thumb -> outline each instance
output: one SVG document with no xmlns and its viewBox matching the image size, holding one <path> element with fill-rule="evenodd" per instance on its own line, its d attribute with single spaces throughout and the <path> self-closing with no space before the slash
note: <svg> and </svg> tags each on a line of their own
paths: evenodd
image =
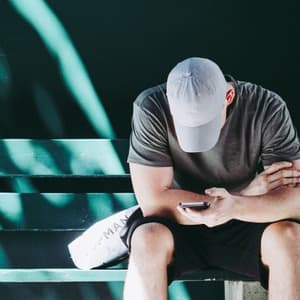
<svg viewBox="0 0 300 300">
<path fill-rule="evenodd" d="M 206 194 L 212 197 L 224 197 L 228 194 L 227 193 L 226 189 L 222 188 L 218 188 L 215 187 L 211 188 L 205 190 L 205 194 Z"/>
</svg>

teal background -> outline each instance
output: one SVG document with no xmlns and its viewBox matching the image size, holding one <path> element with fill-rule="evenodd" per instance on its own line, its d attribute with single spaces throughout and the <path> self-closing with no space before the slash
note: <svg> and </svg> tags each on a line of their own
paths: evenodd
<svg viewBox="0 0 300 300">
<path fill-rule="evenodd" d="M 104 1 L 90 0 L 86 1 L 49 0 L 45 1 L 62 23 L 85 66 L 95 89 L 102 102 L 117 136 L 128 137 L 130 130 L 130 121 L 133 101 L 139 92 L 146 88 L 164 81 L 170 69 L 179 61 L 190 56 L 203 56 L 216 60 L 225 73 L 230 73 L 238 79 L 252 81 L 278 92 L 288 103 L 298 128 L 300 124 L 297 117 L 299 69 L 299 6 L 297 1 L 216 1 L 173 1 L 139 0 L 128 1 Z M 7 79 L 0 78 L 0 98 L 1 102 L 0 123 L 0 135 L 8 137 L 97 137 L 97 133 L 64 84 L 56 61 L 34 29 L 17 14 L 8 1 L 0 1 L 0 64 L 6 66 Z M 44 116 L 51 113 L 51 119 Z"/>
<path fill-rule="evenodd" d="M 225 73 L 229 73 L 238 79 L 258 83 L 277 92 L 287 101 L 296 127 L 300 129 L 300 120 L 298 116 L 299 58 L 300 49 L 299 6 L 297 1 L 201 1 L 153 1 L 109 1 L 89 0 L 85 1 L 47 0 L 45 2 L 63 25 L 86 69 L 94 88 L 115 132 L 115 137 L 129 137 L 132 103 L 139 92 L 148 87 L 164 82 L 169 71 L 178 61 L 190 56 L 202 56 L 211 58 L 217 62 Z M 34 28 L 19 15 L 9 1 L 2 0 L 0 7 L 0 137 L 48 138 L 77 138 L 102 137 L 67 87 L 57 61 Z M 0 292 L 7 299 L 121 299 L 122 283 L 111 283 L 111 290 L 106 283 L 93 284 L 0 284 Z M 191 299 L 223 299 L 223 283 L 186 283 Z M 187 300 L 173 296 L 172 300 Z M 176 283 L 170 287 L 176 291 Z"/>
</svg>

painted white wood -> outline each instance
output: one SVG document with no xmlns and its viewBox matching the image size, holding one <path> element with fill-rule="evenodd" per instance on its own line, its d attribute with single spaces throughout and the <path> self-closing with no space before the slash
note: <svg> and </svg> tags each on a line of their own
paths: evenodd
<svg viewBox="0 0 300 300">
<path fill-rule="evenodd" d="M 263 288 L 261 286 L 259 282 L 252 282 L 232 281 L 226 281 L 224 282 L 225 292 L 225 300 L 267 300 L 267 291 Z"/>
<path fill-rule="evenodd" d="M 243 282 L 239 281 L 226 281 L 224 282 L 225 294 L 225 300 L 242 300 L 243 298 Z"/>
</svg>

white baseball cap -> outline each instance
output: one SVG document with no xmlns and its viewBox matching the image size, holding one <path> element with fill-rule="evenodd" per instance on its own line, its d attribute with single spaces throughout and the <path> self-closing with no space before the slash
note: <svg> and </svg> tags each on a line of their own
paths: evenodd
<svg viewBox="0 0 300 300">
<path fill-rule="evenodd" d="M 183 151 L 192 153 L 208 151 L 216 145 L 219 137 L 222 125 L 222 117 L 221 113 L 225 102 L 227 87 L 227 83 L 223 74 L 217 64 L 210 60 L 205 58 L 192 57 L 184 60 L 176 65 L 171 71 L 168 76 L 167 83 L 167 96 L 174 123 L 176 133 L 179 144 Z"/>
</svg>

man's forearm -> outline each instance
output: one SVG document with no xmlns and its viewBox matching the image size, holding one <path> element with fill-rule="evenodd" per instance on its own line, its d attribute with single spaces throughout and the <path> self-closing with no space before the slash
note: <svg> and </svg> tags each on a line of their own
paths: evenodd
<svg viewBox="0 0 300 300">
<path fill-rule="evenodd" d="M 186 201 L 202 201 L 210 197 L 206 195 L 200 194 L 184 190 L 178 189 L 166 189 L 165 191 L 161 192 L 155 197 L 155 201 L 147 201 L 147 203 L 152 203 L 151 208 L 150 206 L 142 208 L 145 216 L 150 215 L 156 215 L 170 218 L 175 220 L 177 223 L 185 225 L 195 225 L 195 223 L 185 217 L 177 210 L 177 206 L 179 202 Z"/>
<path fill-rule="evenodd" d="M 243 221 L 252 222 L 270 222 L 285 219 L 292 218 L 300 220 L 300 188 L 294 188 L 284 187 L 272 191 L 263 195 L 253 196 L 249 196 L 235 195 L 236 205 L 236 218 Z"/>
</svg>

